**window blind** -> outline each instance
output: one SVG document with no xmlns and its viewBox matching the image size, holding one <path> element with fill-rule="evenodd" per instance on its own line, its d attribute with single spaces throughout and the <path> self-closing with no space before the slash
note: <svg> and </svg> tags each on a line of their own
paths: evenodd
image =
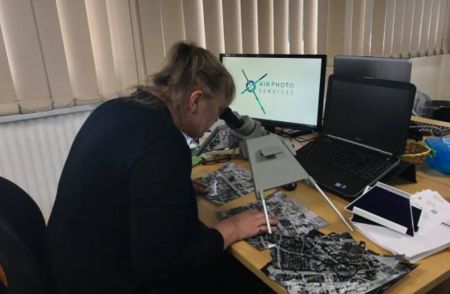
<svg viewBox="0 0 450 294">
<path fill-rule="evenodd" d="M 145 83 L 147 76 L 160 68 L 168 49 L 178 40 L 188 40 L 208 49 L 216 55 L 222 52 L 233 53 L 328 54 L 328 65 L 332 65 L 333 57 L 338 54 L 408 57 L 433 55 L 450 53 L 450 0 L 0 0 L 0 114 L 31 112 L 94 102 L 116 96 L 122 90 L 134 85 Z"/>
</svg>

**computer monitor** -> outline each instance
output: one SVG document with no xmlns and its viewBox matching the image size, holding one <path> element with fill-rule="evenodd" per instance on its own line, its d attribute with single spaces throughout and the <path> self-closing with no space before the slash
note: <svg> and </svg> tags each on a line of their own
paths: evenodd
<svg viewBox="0 0 450 294">
<path fill-rule="evenodd" d="M 326 55 L 251 54 L 220 54 L 220 60 L 231 74 L 236 86 L 236 96 L 230 108 L 242 115 L 246 115 L 260 121 L 265 126 L 271 128 L 276 126 L 309 132 L 315 129 L 320 130 L 322 117 L 322 110 L 325 74 Z"/>
<path fill-rule="evenodd" d="M 337 55 L 334 59 L 334 74 L 358 77 L 370 77 L 378 79 L 406 82 L 410 82 L 411 74 L 411 64 L 409 59 L 382 57 L 360 56 L 355 56 Z"/>
</svg>

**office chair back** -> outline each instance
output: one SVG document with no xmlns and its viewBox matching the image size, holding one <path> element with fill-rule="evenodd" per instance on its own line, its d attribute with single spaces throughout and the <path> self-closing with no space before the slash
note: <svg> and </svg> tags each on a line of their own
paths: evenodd
<svg viewBox="0 0 450 294">
<path fill-rule="evenodd" d="M 43 251 L 43 241 L 45 229 L 45 222 L 43 217 L 39 208 L 29 195 L 19 187 L 13 183 L 5 179 L 0 177 L 0 263 L 6 276 L 8 293 L 15 294 L 27 293 L 31 294 L 36 293 L 42 293 L 43 283 L 45 276 L 42 269 Z"/>
<path fill-rule="evenodd" d="M 0 293 L 6 293 L 7 280 L 6 275 L 4 271 L 2 266 L 0 264 Z"/>
</svg>

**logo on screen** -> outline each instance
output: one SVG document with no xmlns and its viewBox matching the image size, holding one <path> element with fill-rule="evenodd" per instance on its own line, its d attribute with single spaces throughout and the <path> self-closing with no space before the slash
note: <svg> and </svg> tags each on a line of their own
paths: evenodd
<svg viewBox="0 0 450 294">
<path fill-rule="evenodd" d="M 286 96 L 293 96 L 294 94 L 295 84 L 290 81 L 268 80 L 266 78 L 269 74 L 265 73 L 256 80 L 249 79 L 247 75 L 242 68 L 242 72 L 246 80 L 245 89 L 240 93 L 243 94 L 247 92 L 253 95 L 259 107 L 264 114 L 266 114 L 266 112 L 259 96 L 257 95 L 265 95 L 267 94 L 273 97 Z"/>
<path fill-rule="evenodd" d="M 242 68 L 242 72 L 246 80 L 246 85 L 245 89 L 240 93 L 243 94 L 246 92 L 252 93 L 254 96 L 258 105 L 264 114 L 266 114 L 266 112 L 259 98 L 256 93 L 257 86 L 258 82 L 262 81 L 268 74 L 266 73 L 260 77 L 260 78 L 255 81 L 248 78 L 244 70 Z"/>
</svg>

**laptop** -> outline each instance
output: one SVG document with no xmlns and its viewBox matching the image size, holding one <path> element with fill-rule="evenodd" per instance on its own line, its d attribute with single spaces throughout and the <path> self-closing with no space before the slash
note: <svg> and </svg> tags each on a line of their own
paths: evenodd
<svg viewBox="0 0 450 294">
<path fill-rule="evenodd" d="M 416 88 L 412 83 L 367 78 L 333 75 L 329 79 L 326 104 L 322 131 L 316 139 L 297 151 L 296 157 L 302 166 L 319 185 L 348 200 L 355 198 L 361 194 L 367 186 L 373 185 L 397 165 L 400 161 L 399 156 L 403 154 L 406 142 Z"/>
</svg>

